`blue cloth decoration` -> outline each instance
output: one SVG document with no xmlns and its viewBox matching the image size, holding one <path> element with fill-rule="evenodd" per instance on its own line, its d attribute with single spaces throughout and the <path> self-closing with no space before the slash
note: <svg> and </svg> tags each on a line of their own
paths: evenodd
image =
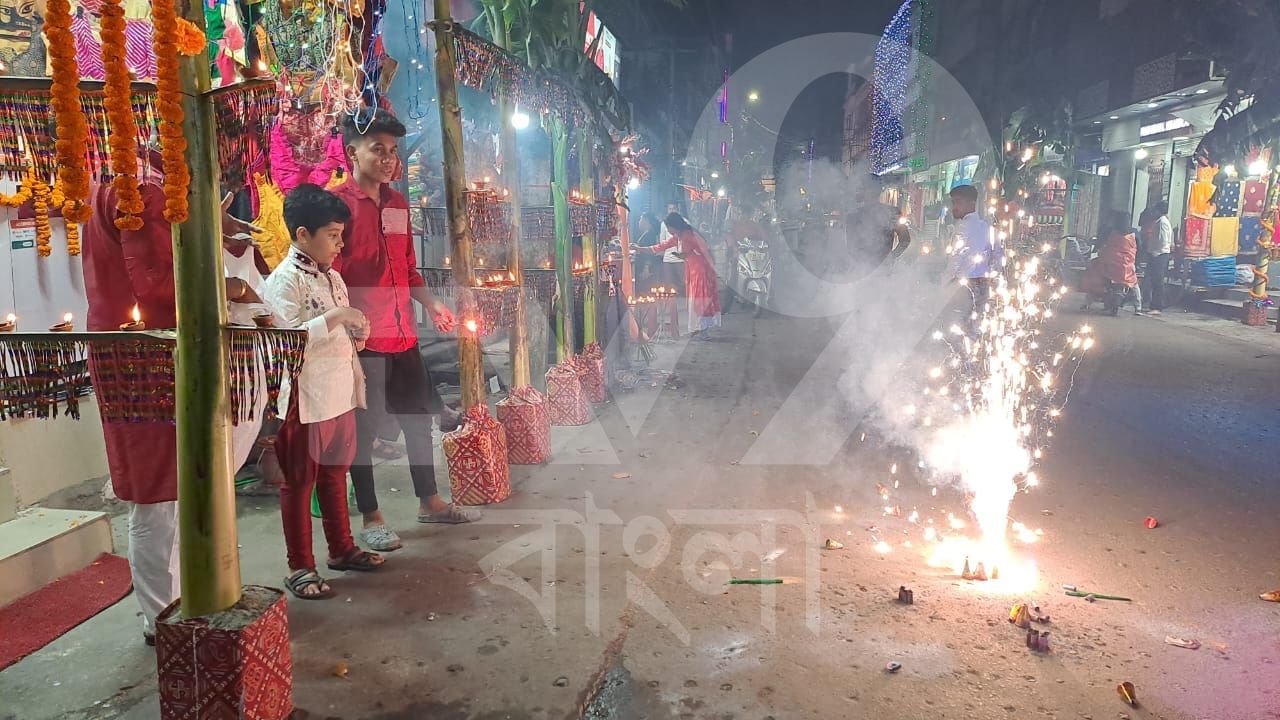
<svg viewBox="0 0 1280 720">
<path fill-rule="evenodd" d="M 1239 253 L 1248 253 L 1255 252 L 1258 248 L 1258 243 L 1262 232 L 1261 217 L 1246 216 L 1241 219 L 1239 238 Z"/>
<path fill-rule="evenodd" d="M 1204 287 L 1231 287 L 1235 285 L 1236 258 L 1232 255 L 1227 257 L 1209 258 L 1193 262 L 1191 268 L 1191 281 L 1193 285 Z"/>
<path fill-rule="evenodd" d="M 1239 215 L 1239 208 L 1241 185 L 1240 181 L 1224 181 L 1218 188 L 1214 198 L 1217 207 L 1215 217 L 1235 217 Z"/>
</svg>

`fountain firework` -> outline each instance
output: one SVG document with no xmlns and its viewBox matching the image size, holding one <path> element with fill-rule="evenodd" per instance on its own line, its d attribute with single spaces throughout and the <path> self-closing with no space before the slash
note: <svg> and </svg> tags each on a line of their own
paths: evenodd
<svg viewBox="0 0 1280 720">
<path fill-rule="evenodd" d="M 968 534 L 969 522 L 950 514 L 945 523 L 921 522 L 914 510 L 910 519 L 923 527 L 929 563 L 962 572 L 966 565 L 975 570 L 980 562 L 989 575 L 998 567 L 999 581 L 989 589 L 1019 592 L 1035 587 L 1037 576 L 1034 563 L 1018 557 L 1010 547 L 1010 530 L 1018 543 L 1034 543 L 1042 533 L 1009 519 L 1010 506 L 1017 493 L 1038 485 L 1035 468 L 1052 433 L 1052 427 L 1069 397 L 1072 380 L 1084 354 L 1095 343 L 1088 325 L 1052 338 L 1046 331 L 1046 321 L 1053 317 L 1053 306 L 1070 291 L 1047 272 L 1038 255 L 1016 258 L 1008 267 L 1002 258 L 989 280 L 990 293 L 985 306 L 975 309 L 965 323 L 934 332 L 933 338 L 949 348 L 947 360 L 928 371 L 925 385 L 916 401 L 902 408 L 921 434 L 921 467 L 932 477 L 955 481 L 964 490 L 967 508 L 976 524 L 976 537 Z"/>
</svg>

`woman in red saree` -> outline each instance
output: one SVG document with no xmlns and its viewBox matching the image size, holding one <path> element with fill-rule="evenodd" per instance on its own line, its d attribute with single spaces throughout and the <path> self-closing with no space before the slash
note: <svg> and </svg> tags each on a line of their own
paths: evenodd
<svg viewBox="0 0 1280 720">
<path fill-rule="evenodd" d="M 667 241 L 648 248 L 649 252 L 660 254 L 674 247 L 684 261 L 689 309 L 689 328 L 695 336 L 721 324 L 721 310 L 719 299 L 717 279 L 712 262 L 711 252 L 705 241 L 679 213 L 671 213 L 664 221 L 671 235 Z"/>
</svg>

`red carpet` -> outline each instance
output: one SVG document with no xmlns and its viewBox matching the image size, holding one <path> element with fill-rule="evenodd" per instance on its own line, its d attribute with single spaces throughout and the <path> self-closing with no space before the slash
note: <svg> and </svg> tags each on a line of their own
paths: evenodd
<svg viewBox="0 0 1280 720">
<path fill-rule="evenodd" d="M 127 560 L 119 556 L 105 553 L 87 567 L 54 582 L 0 609 L 0 671 L 46 645 L 124 597 L 132 588 L 130 569 Z"/>
</svg>

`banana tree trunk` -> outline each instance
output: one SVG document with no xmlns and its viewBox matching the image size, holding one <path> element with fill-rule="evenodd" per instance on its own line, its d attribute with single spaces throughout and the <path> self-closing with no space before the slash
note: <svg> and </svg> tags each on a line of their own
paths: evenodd
<svg viewBox="0 0 1280 720">
<path fill-rule="evenodd" d="M 511 209 L 511 247 L 508 265 L 518 289 L 514 322 L 509 335 L 509 350 L 514 388 L 528 387 L 531 383 L 529 337 L 522 260 L 522 211 L 517 134 L 510 118 L 517 105 L 505 97 L 499 97 L 498 104 L 501 149 L 503 157 L 503 173 L 509 193 L 509 205 Z M 499 16 L 494 23 L 494 34 L 497 45 L 509 51 L 509 39 L 505 22 Z"/>
<path fill-rule="evenodd" d="M 574 345 L 573 309 L 574 289 L 572 239 L 568 197 L 568 153 L 569 145 L 568 130 L 563 120 L 551 114 L 548 121 L 552 150 L 552 195 L 556 249 L 556 269 L 558 290 L 556 307 L 557 319 L 557 337 L 556 352 L 557 362 L 564 362 L 572 356 Z"/>
<path fill-rule="evenodd" d="M 177 322 L 176 361 L 175 371 L 179 540 L 182 615 L 188 619 L 224 611 L 237 603 L 241 596 L 233 475 L 231 465 L 227 358 L 225 337 L 226 305 L 221 249 L 221 217 L 213 110 L 207 95 L 211 86 L 209 62 L 203 56 L 179 58 L 184 117 L 183 131 L 188 143 L 185 158 L 191 174 L 189 219 L 174 231 L 173 243 Z M 187 5 L 186 18 L 203 29 L 204 16 L 201 4 Z"/>
<path fill-rule="evenodd" d="M 443 144 L 443 171 L 454 280 L 459 299 L 459 318 L 458 341 L 462 407 L 466 410 L 486 403 L 483 378 L 482 350 L 477 329 L 476 309 L 469 293 L 475 285 L 471 231 L 466 208 L 463 134 L 455 73 L 456 65 L 449 0 L 434 0 L 435 21 L 432 25 L 436 38 L 435 71 L 437 82 Z"/>
<path fill-rule="evenodd" d="M 582 236 L 582 258 L 584 266 L 589 269 L 588 279 L 585 286 L 583 302 L 583 340 L 585 345 L 597 342 L 596 263 L 595 232 L 590 232 Z M 578 130 L 579 185 L 578 189 L 580 196 L 588 199 L 589 207 L 594 201 L 594 178 L 592 142 L 590 133 L 585 126 Z"/>
</svg>

